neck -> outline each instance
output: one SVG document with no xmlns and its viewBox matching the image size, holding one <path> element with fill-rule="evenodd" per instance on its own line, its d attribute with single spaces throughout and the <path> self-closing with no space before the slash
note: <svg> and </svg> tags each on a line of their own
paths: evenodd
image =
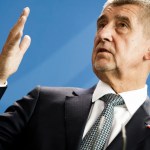
<svg viewBox="0 0 150 150">
<path fill-rule="evenodd" d="M 143 76 L 135 75 L 137 76 L 133 75 L 129 75 L 128 73 L 128 75 L 112 74 L 105 72 L 103 74 L 102 72 L 99 76 L 99 77 L 102 81 L 106 83 L 110 86 L 111 86 L 113 90 L 117 93 L 125 92 L 127 91 L 136 90 L 144 87 L 146 82 L 146 78 L 142 75 Z"/>
</svg>

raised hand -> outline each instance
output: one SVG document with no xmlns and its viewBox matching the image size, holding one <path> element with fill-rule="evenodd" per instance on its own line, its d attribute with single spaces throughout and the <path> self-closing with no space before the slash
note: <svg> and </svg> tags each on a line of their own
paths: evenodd
<svg viewBox="0 0 150 150">
<path fill-rule="evenodd" d="M 17 22 L 11 30 L 9 34 L 5 44 L 0 55 L 0 84 L 1 84 L 5 83 L 9 76 L 16 72 L 26 51 L 30 45 L 31 41 L 31 38 L 27 35 L 24 36 L 22 40 L 21 39 L 23 35 L 23 31 L 24 27 L 25 24 L 30 11 L 30 10 L 27 6 L 23 11 L 20 17 Z"/>
</svg>

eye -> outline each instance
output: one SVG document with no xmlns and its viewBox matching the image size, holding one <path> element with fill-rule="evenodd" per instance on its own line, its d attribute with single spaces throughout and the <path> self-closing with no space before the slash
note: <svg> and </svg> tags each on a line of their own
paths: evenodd
<svg viewBox="0 0 150 150">
<path fill-rule="evenodd" d="M 125 23 L 121 23 L 123 22 L 117 24 L 118 29 L 119 28 L 128 28 L 128 25 Z"/>
<path fill-rule="evenodd" d="M 102 28 L 104 28 L 105 24 L 104 23 L 100 23 L 97 25 L 97 29 Z"/>
<path fill-rule="evenodd" d="M 106 23 L 104 22 L 98 22 L 97 25 L 97 30 L 102 29 L 105 27 Z"/>
<path fill-rule="evenodd" d="M 128 25 L 126 22 L 118 22 L 116 25 L 116 31 L 118 31 L 118 33 L 127 33 L 130 29 L 129 23 Z"/>
</svg>

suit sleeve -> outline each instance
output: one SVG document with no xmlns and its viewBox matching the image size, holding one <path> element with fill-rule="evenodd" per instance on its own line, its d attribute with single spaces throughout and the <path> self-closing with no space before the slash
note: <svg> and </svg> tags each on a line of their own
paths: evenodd
<svg viewBox="0 0 150 150">
<path fill-rule="evenodd" d="M 39 92 L 40 88 L 38 87 L 32 91 L 25 96 L 21 99 L 15 102 L 12 106 L 8 107 L 4 113 L 2 114 L 0 114 L 0 150 L 6 150 L 10 148 L 11 150 L 11 145 L 13 145 L 16 140 L 17 142 L 17 137 L 18 139 L 19 135 L 28 123 L 31 117 L 34 112 L 39 95 Z"/>
<path fill-rule="evenodd" d="M 4 93 L 7 88 L 7 86 L 5 87 L 0 87 L 0 99 L 1 99 Z"/>
</svg>

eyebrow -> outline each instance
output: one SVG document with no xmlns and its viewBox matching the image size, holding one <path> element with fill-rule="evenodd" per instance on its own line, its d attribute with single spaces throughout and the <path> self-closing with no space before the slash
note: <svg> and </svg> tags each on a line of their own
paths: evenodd
<svg viewBox="0 0 150 150">
<path fill-rule="evenodd" d="M 97 20 L 97 24 L 99 21 L 106 20 L 109 18 L 105 15 L 100 16 Z"/>
<path fill-rule="evenodd" d="M 115 16 L 115 19 L 120 21 L 124 21 L 128 23 L 130 23 L 130 19 L 129 18 L 125 16 L 124 16 L 119 15 Z"/>
<path fill-rule="evenodd" d="M 124 21 L 125 22 L 130 23 L 130 19 L 126 16 L 117 15 L 116 17 L 115 15 L 115 19 L 120 21 Z M 100 16 L 97 20 L 97 24 L 99 21 L 108 20 L 108 17 L 105 15 Z"/>
</svg>

